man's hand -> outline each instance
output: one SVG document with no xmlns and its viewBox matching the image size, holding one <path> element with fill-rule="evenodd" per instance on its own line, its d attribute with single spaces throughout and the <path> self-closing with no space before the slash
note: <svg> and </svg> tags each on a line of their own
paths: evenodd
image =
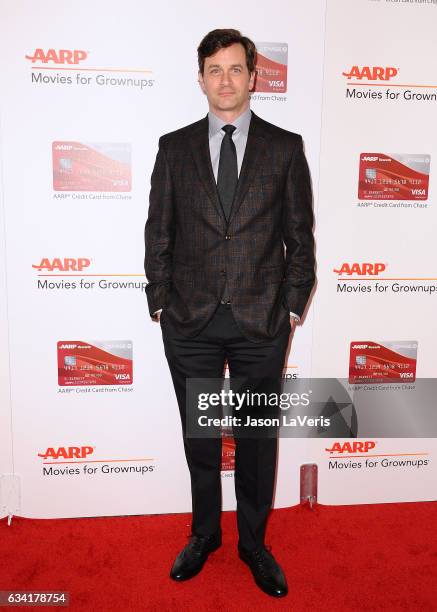
<svg viewBox="0 0 437 612">
<path fill-rule="evenodd" d="M 291 331 L 293 332 L 295 327 L 300 320 L 300 317 L 293 312 L 290 311 L 290 319 Z"/>
<path fill-rule="evenodd" d="M 155 311 L 152 316 L 152 320 L 155 322 L 160 322 L 160 318 L 162 311 L 162 309 L 158 309 L 160 310 Z"/>
</svg>

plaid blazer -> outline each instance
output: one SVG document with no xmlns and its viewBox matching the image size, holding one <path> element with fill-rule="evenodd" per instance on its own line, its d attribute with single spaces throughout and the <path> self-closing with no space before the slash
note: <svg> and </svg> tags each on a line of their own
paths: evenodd
<svg viewBox="0 0 437 612">
<path fill-rule="evenodd" d="M 145 228 L 145 271 L 147 279 L 146 293 L 150 315 L 163 307 L 163 320 L 167 317 L 179 333 L 192 338 L 209 322 L 221 298 L 226 281 L 236 322 L 247 339 L 257 342 L 275 336 L 288 319 L 290 311 L 302 316 L 315 281 L 312 197 L 311 182 L 301 136 L 273 125 L 261 119 L 252 111 L 247 143 L 230 216 L 227 222 L 221 206 L 210 159 L 207 117 L 161 137 L 152 176 L 148 217 Z"/>
</svg>

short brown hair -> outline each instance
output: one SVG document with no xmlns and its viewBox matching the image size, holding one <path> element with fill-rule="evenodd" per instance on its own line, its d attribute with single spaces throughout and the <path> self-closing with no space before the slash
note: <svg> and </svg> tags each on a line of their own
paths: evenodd
<svg viewBox="0 0 437 612">
<path fill-rule="evenodd" d="M 255 71 L 256 53 L 256 47 L 252 40 L 242 35 L 238 30 L 232 29 L 215 29 L 207 34 L 202 40 L 197 49 L 199 70 L 203 76 L 205 59 L 215 54 L 220 49 L 228 47 L 235 43 L 239 43 L 244 47 L 246 55 L 246 62 L 248 70 L 250 74 Z"/>
</svg>

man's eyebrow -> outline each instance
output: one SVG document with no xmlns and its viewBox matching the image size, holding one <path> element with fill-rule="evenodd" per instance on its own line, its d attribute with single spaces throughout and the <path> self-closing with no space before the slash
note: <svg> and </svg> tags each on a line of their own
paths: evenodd
<svg viewBox="0 0 437 612">
<path fill-rule="evenodd" d="M 215 68 L 221 68 L 222 66 L 218 64 L 212 64 L 208 66 L 208 69 Z M 242 67 L 242 64 L 238 63 L 237 64 L 233 64 L 230 66 L 231 68 L 238 67 Z"/>
</svg>

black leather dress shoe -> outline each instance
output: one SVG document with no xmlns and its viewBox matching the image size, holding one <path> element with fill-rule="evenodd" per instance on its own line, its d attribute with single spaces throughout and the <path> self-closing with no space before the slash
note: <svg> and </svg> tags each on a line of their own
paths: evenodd
<svg viewBox="0 0 437 612">
<path fill-rule="evenodd" d="M 191 535 L 189 542 L 179 554 L 176 559 L 171 569 L 170 576 L 173 580 L 179 581 L 188 580 L 200 572 L 210 553 L 218 549 L 221 545 L 221 533 L 208 536 L 201 536 Z"/>
<path fill-rule="evenodd" d="M 247 551 L 239 547 L 239 557 L 250 567 L 256 583 L 260 589 L 271 596 L 280 597 L 287 595 L 288 591 L 287 581 L 283 572 L 271 553 L 264 547 L 259 548 L 253 551 Z"/>
</svg>

